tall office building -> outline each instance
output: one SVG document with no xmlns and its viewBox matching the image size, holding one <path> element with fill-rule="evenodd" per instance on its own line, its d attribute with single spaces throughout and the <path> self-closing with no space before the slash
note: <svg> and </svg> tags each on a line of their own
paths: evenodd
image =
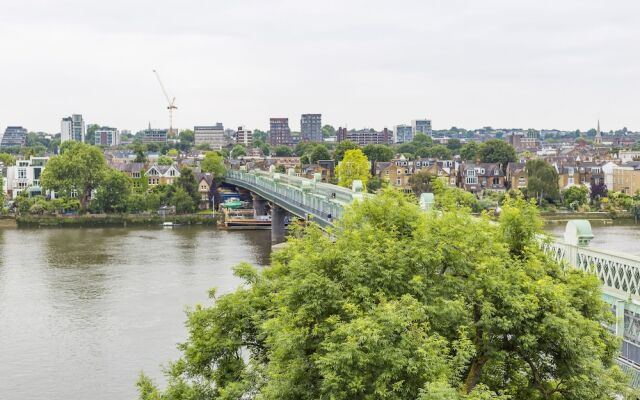
<svg viewBox="0 0 640 400">
<path fill-rule="evenodd" d="M 0 147 L 20 147 L 26 145 L 27 130 L 21 126 L 8 126 L 5 130 L 0 143 Z"/>
<path fill-rule="evenodd" d="M 403 124 L 395 126 L 394 131 L 394 143 L 400 143 L 411 142 L 413 139 L 414 134 L 413 133 L 413 126 Z"/>
<path fill-rule="evenodd" d="M 111 147 L 120 144 L 120 132 L 116 128 L 106 127 L 101 127 L 95 131 L 94 142 L 95 145 L 107 146 Z"/>
<path fill-rule="evenodd" d="M 151 143 L 167 143 L 168 129 L 152 129 L 149 125 L 148 129 L 144 130 L 143 133 L 142 141 L 144 144 Z"/>
<path fill-rule="evenodd" d="M 196 146 L 200 145 L 205 144 L 209 145 L 213 150 L 220 150 L 228 144 L 224 129 L 223 124 L 218 122 L 214 125 L 210 126 L 194 126 L 194 142 Z"/>
<path fill-rule="evenodd" d="M 288 122 L 288 118 L 270 118 L 270 123 L 269 144 L 273 146 L 282 145 L 292 145 L 293 141 L 290 130 Z"/>
<path fill-rule="evenodd" d="M 337 141 L 339 142 L 347 140 L 354 142 L 360 146 L 364 146 L 370 144 L 393 144 L 393 132 L 385 128 L 381 131 L 376 131 L 373 129 L 354 130 L 350 131 L 345 128 L 339 127 L 337 131 Z"/>
<path fill-rule="evenodd" d="M 301 137 L 302 141 L 311 142 L 322 142 L 323 140 L 322 131 L 321 114 L 302 114 L 301 119 Z"/>
<path fill-rule="evenodd" d="M 429 136 L 432 136 L 432 131 L 431 120 L 425 119 L 416 119 L 418 120 L 413 120 L 412 123 L 413 134 L 421 133 L 425 134 Z"/>
<path fill-rule="evenodd" d="M 253 143 L 253 135 L 251 130 L 246 130 L 243 126 L 239 126 L 236 132 L 236 143 L 239 144 L 243 145 L 248 148 L 252 147 Z"/>
<path fill-rule="evenodd" d="M 70 117 L 62 118 L 61 125 L 61 143 L 69 140 L 80 142 L 84 142 L 85 133 L 86 133 L 84 121 L 82 115 L 78 114 L 74 114 Z"/>
</svg>

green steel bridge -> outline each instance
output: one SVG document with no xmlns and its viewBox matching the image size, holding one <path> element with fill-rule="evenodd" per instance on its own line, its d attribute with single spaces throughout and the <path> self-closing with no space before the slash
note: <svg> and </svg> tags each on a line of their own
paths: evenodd
<svg viewBox="0 0 640 400">
<path fill-rule="evenodd" d="M 622 338 L 622 346 L 619 364 L 633 377 L 633 387 L 640 387 L 640 257 L 590 247 L 589 244 L 593 236 L 590 224 L 587 220 L 574 220 L 567 223 L 564 240 L 549 241 L 541 240 L 544 251 L 558 261 L 568 266 L 596 274 L 602 283 L 603 298 L 609 304 L 616 317 L 616 323 L 609 328 L 613 333 Z M 249 190 L 253 196 L 256 209 L 265 210 L 264 203 L 269 202 L 271 206 L 272 222 L 272 238 L 276 241 L 281 240 L 285 234 L 284 219 L 288 213 L 307 220 L 311 219 L 324 228 L 332 226 L 334 221 L 342 216 L 344 207 L 356 200 L 362 199 L 367 196 L 360 181 L 355 181 L 352 189 L 345 188 L 321 182 L 319 173 L 312 179 L 295 176 L 292 169 L 285 174 L 257 170 L 248 171 L 243 168 L 239 170 L 229 170 L 225 178 L 226 183 Z M 421 208 L 428 209 L 433 205 L 433 195 L 427 194 L 421 198 Z"/>
</svg>

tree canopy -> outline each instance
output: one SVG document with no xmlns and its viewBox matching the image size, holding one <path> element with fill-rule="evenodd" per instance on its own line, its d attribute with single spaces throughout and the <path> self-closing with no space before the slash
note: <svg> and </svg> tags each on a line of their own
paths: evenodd
<svg viewBox="0 0 640 400">
<path fill-rule="evenodd" d="M 71 197 L 75 191 L 78 195 L 82 211 L 86 210 L 92 191 L 98 187 L 104 178 L 107 166 L 102 152 L 98 147 L 76 142 L 68 142 L 63 143 L 64 152 L 60 155 L 51 157 L 46 166 L 42 174 L 41 180 L 44 188 L 49 190 L 53 190 L 61 193 L 67 197 Z"/>
<path fill-rule="evenodd" d="M 188 340 L 179 346 L 183 356 L 168 368 L 168 387 L 162 392 L 144 375 L 137 381 L 142 400 L 197 399 L 299 399 L 540 400 L 615 399 L 618 394 L 627 394 L 626 378 L 614 362 L 620 343 L 605 327 L 612 322 L 611 312 L 602 300 L 597 277 L 579 270 L 563 268 L 541 252 L 536 238 L 540 225 L 535 207 L 521 199 L 507 199 L 499 224 L 490 224 L 486 218 L 473 218 L 467 209 L 444 209 L 426 214 L 408 197 L 396 191 L 389 190 L 351 206 L 328 236 L 312 225 L 272 256 L 272 265 L 260 271 L 244 263 L 235 268 L 235 274 L 245 282 L 234 292 L 217 297 L 212 289 L 213 305 L 196 307 L 188 312 Z"/>
<path fill-rule="evenodd" d="M 545 161 L 543 160 L 528 160 L 525 166 L 525 170 L 527 174 L 527 197 L 536 199 L 540 204 L 543 198 L 552 201 L 553 201 L 559 198 L 559 191 L 558 174 L 554 167 Z"/>
<path fill-rule="evenodd" d="M 202 173 L 211 173 L 217 181 L 221 181 L 226 173 L 226 169 L 224 165 L 224 161 L 222 156 L 216 152 L 206 152 L 205 156 L 200 165 Z"/>
<path fill-rule="evenodd" d="M 476 142 L 471 141 L 467 143 L 461 147 L 460 151 L 460 155 L 462 160 L 469 161 L 475 161 L 478 155 L 480 149 L 480 145 Z"/>
<path fill-rule="evenodd" d="M 350 150 L 359 149 L 360 147 L 355 143 L 349 140 L 345 140 L 338 143 L 335 148 L 334 155 L 334 160 L 337 162 L 341 161 L 344 158 L 346 151 Z"/>
<path fill-rule="evenodd" d="M 497 139 L 492 139 L 485 142 L 480 146 L 478 153 L 481 162 L 488 163 L 498 163 L 502 164 L 502 168 L 506 170 L 507 163 L 516 161 L 516 155 L 515 150 L 511 145 L 504 141 Z"/>
<path fill-rule="evenodd" d="M 361 180 L 365 188 L 370 175 L 370 165 L 368 159 L 360 149 L 355 149 L 351 150 L 347 150 L 342 160 L 336 168 L 335 173 L 338 179 L 338 185 L 349 188 L 351 188 L 354 180 Z"/>
<path fill-rule="evenodd" d="M 231 157 L 235 159 L 240 158 L 238 157 L 246 156 L 246 150 L 244 146 L 239 144 L 236 144 L 232 149 L 230 153 Z"/>
</svg>

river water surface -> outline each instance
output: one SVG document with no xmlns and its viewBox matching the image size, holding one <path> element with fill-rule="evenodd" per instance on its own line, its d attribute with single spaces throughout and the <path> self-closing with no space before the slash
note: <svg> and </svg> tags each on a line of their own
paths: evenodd
<svg viewBox="0 0 640 400">
<path fill-rule="evenodd" d="M 0 229 L 0 400 L 136 399 L 135 381 L 141 370 L 163 383 L 160 365 L 178 357 L 176 343 L 184 341 L 187 334 L 184 326 L 186 305 L 208 302 L 207 290 L 213 286 L 226 293 L 239 285 L 239 281 L 232 276 L 231 267 L 244 260 L 260 267 L 268 263 L 271 246 L 269 231 L 221 231 L 210 228 L 178 227 L 172 229 L 109 228 L 105 229 Z"/>
<path fill-rule="evenodd" d="M 243 260 L 261 267 L 268 264 L 271 247 L 269 231 L 220 231 L 210 228 L 179 227 L 172 229 L 128 228 L 87 229 L 0 229 L 0 400 L 27 400 L 136 399 L 135 381 L 141 369 L 163 384 L 160 365 L 178 357 L 176 344 L 186 339 L 184 306 L 208 302 L 207 289 L 217 287 L 223 294 L 239 285 L 230 268 Z M 640 226 L 595 225 L 592 246 L 640 255 Z M 565 223 L 547 227 L 552 234 L 562 235 Z"/>
</svg>

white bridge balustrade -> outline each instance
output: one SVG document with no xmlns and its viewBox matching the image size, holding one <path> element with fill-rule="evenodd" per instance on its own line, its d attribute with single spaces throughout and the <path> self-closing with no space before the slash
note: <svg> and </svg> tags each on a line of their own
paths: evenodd
<svg viewBox="0 0 640 400">
<path fill-rule="evenodd" d="M 603 297 L 611 306 L 616 318 L 615 326 L 611 327 L 612 331 L 623 339 L 621 366 L 628 370 L 631 366 L 636 370 L 640 369 L 640 257 L 616 252 L 588 247 L 590 241 L 593 237 L 590 223 L 585 220 L 568 221 L 565 231 L 564 241 L 544 242 L 543 247 L 546 253 L 551 255 L 554 259 L 567 265 L 596 275 L 602 283 Z M 640 386 L 640 374 L 634 377 L 635 386 Z"/>
</svg>

